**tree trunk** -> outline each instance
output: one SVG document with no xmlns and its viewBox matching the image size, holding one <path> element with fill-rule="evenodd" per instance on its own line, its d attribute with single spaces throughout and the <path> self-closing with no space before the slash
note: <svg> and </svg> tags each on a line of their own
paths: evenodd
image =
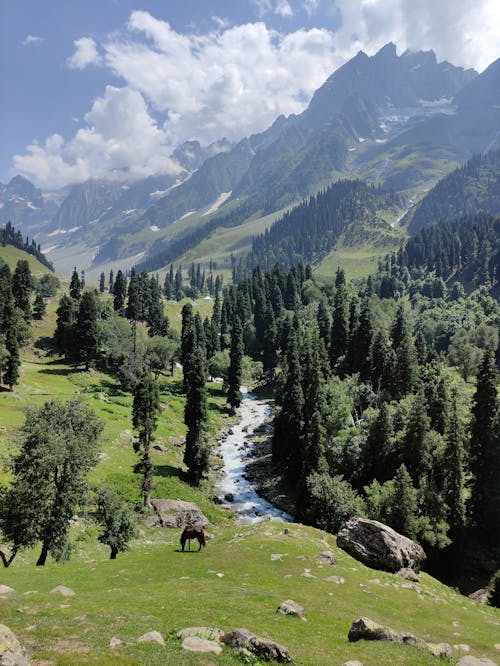
<svg viewBox="0 0 500 666">
<path fill-rule="evenodd" d="M 2 561 L 5 568 L 8 568 L 17 554 L 17 548 L 14 548 L 11 553 L 10 557 L 7 557 L 5 553 L 4 552 L 0 550 L 0 557 Z"/>
<path fill-rule="evenodd" d="M 36 563 L 36 566 L 44 566 L 48 555 L 48 545 L 44 542 L 43 541 L 42 549 L 39 557 Z"/>
<path fill-rule="evenodd" d="M 118 550 L 116 547 L 112 546 L 111 548 L 110 559 L 116 559 L 117 553 L 118 555 Z"/>
</svg>

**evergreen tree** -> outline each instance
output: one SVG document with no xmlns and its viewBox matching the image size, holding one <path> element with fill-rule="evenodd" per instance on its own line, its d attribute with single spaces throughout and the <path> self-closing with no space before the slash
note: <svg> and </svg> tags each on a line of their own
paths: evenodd
<svg viewBox="0 0 500 666">
<path fill-rule="evenodd" d="M 281 464 L 285 467 L 287 475 L 292 482 L 297 480 L 302 469 L 303 451 L 303 428 L 302 417 L 304 405 L 304 397 L 302 387 L 302 375 L 298 349 L 298 345 L 296 333 L 292 333 L 287 351 L 285 375 L 285 380 L 283 385 L 281 409 L 275 413 L 274 430 L 272 442 L 272 450 L 273 460 Z"/>
<path fill-rule="evenodd" d="M 111 268 L 109 275 L 109 281 L 108 290 L 110 294 L 113 294 L 114 292 L 114 273 L 112 269 Z"/>
<path fill-rule="evenodd" d="M 181 338 L 180 361 L 183 369 L 184 391 L 188 391 L 188 377 L 190 368 L 189 367 L 190 360 L 195 350 L 196 344 L 196 336 L 192 305 L 187 303 L 183 306 L 181 314 L 182 318 Z"/>
<path fill-rule="evenodd" d="M 242 325 L 239 316 L 235 318 L 231 334 L 230 361 L 228 376 L 228 387 L 227 398 L 228 402 L 233 409 L 239 407 L 241 400 L 241 396 L 240 389 L 242 377 L 242 366 L 244 350 Z"/>
<path fill-rule="evenodd" d="M 104 272 L 101 272 L 100 276 L 99 285 L 99 289 L 100 293 L 104 293 L 105 289 L 105 276 Z"/>
<path fill-rule="evenodd" d="M 45 301 L 41 293 L 37 293 L 35 299 L 33 307 L 33 318 L 36 320 L 41 320 L 44 316 L 46 312 L 46 306 Z"/>
<path fill-rule="evenodd" d="M 372 316 L 369 301 L 365 301 L 363 305 L 357 325 L 349 341 L 348 355 L 347 362 L 349 372 L 354 373 L 359 373 L 360 380 L 364 381 L 368 381 L 371 376 L 373 332 L 372 323 Z"/>
<path fill-rule="evenodd" d="M 73 340 L 74 326 L 76 318 L 76 307 L 75 300 L 64 294 L 59 300 L 59 304 L 56 313 L 56 328 L 53 339 L 56 350 L 68 357 L 73 353 Z"/>
<path fill-rule="evenodd" d="M 412 480 L 404 464 L 398 468 L 394 481 L 394 501 L 392 506 L 390 526 L 398 532 L 410 538 L 415 538 L 415 522 L 417 507 L 417 494 L 412 482 Z"/>
<path fill-rule="evenodd" d="M 199 485 L 202 477 L 209 469 L 209 458 L 210 452 L 206 437 L 207 408 L 205 359 L 202 350 L 197 347 L 191 355 L 189 362 L 189 371 L 187 377 L 187 395 L 184 420 L 188 430 L 186 437 L 186 447 L 184 455 L 184 462 L 188 469 L 188 476 L 193 485 Z"/>
<path fill-rule="evenodd" d="M 330 358 L 332 370 L 334 369 L 339 359 L 346 354 L 349 338 L 348 300 L 346 288 L 343 284 L 339 284 L 335 292 L 330 341 Z"/>
<path fill-rule="evenodd" d="M 127 290 L 126 278 L 124 276 L 121 270 L 118 270 L 113 286 L 113 296 L 114 294 L 113 306 L 115 311 L 122 315 L 124 314 L 124 308 Z"/>
<path fill-rule="evenodd" d="M 430 471 L 432 464 L 432 453 L 429 448 L 429 433 L 431 429 L 430 420 L 427 413 L 427 403 L 424 395 L 421 391 L 415 398 L 410 414 L 403 442 L 403 460 L 407 470 L 415 484 L 418 484 L 419 480 Z"/>
<path fill-rule="evenodd" d="M 97 344 L 98 340 L 97 321 L 97 305 L 96 298 L 93 292 L 89 291 L 85 291 L 82 296 L 80 301 L 78 313 L 76 318 L 75 337 L 75 356 L 85 364 L 85 368 L 88 372 L 90 366 L 94 363 L 97 356 Z"/>
<path fill-rule="evenodd" d="M 389 350 L 387 338 L 383 332 L 379 331 L 374 338 L 371 350 L 371 381 L 374 392 L 378 392 L 383 388 L 388 388 L 383 385 L 383 380 L 386 375 L 386 371 L 389 359 Z"/>
<path fill-rule="evenodd" d="M 498 425 L 498 401 L 496 385 L 496 372 L 493 351 L 485 350 L 477 379 L 477 387 L 473 402 L 470 444 L 470 467 L 473 477 L 471 487 L 471 493 L 468 509 L 471 525 L 487 532 L 496 529 L 492 526 L 498 525 L 498 513 L 500 489 L 499 463 L 500 457 L 500 440 Z"/>
<path fill-rule="evenodd" d="M 448 509 L 447 521 L 451 531 L 450 537 L 454 542 L 459 535 L 464 525 L 465 513 L 464 482 L 464 463 L 465 431 L 458 412 L 458 401 L 456 391 L 452 398 L 450 416 L 447 424 L 446 435 L 446 446 L 443 458 L 444 475 L 443 484 L 443 497 Z"/>
<path fill-rule="evenodd" d="M 371 424 L 366 441 L 363 453 L 363 466 L 362 481 L 361 485 L 369 485 L 375 478 L 378 482 L 382 483 L 390 479 L 395 473 L 394 466 L 391 470 L 391 439 L 393 435 L 391 417 L 387 403 L 383 403 L 379 411 L 377 418 Z"/>
<path fill-rule="evenodd" d="M 2 381 L 12 390 L 18 379 L 20 362 L 19 353 L 19 324 L 16 318 L 12 288 L 12 276 L 8 265 L 5 264 L 0 267 L 0 335 L 2 336 L 3 358 L 3 373 Z"/>
<path fill-rule="evenodd" d="M 18 260 L 15 270 L 12 277 L 12 290 L 15 306 L 22 310 L 25 318 L 27 320 L 31 319 L 31 312 L 30 299 L 33 288 L 33 280 L 29 266 L 28 260 Z"/>
<path fill-rule="evenodd" d="M 135 386 L 133 394 L 132 421 L 133 426 L 138 432 L 138 439 L 134 446 L 134 450 L 141 455 L 138 467 L 143 477 L 141 489 L 144 507 L 151 507 L 150 496 L 152 484 L 153 467 L 151 459 L 151 446 L 157 426 L 157 420 L 160 409 L 160 403 L 158 383 L 149 374 L 145 374 Z"/>
<path fill-rule="evenodd" d="M 71 298 L 76 301 L 80 299 L 82 288 L 81 282 L 77 270 L 75 266 L 72 274 L 70 284 L 69 293 Z"/>
<path fill-rule="evenodd" d="M 394 381 L 394 390 L 397 398 L 401 398 L 413 389 L 416 379 L 416 359 L 414 346 L 405 310 L 402 303 L 398 309 L 391 333 L 393 348 L 395 352 Z"/>
</svg>

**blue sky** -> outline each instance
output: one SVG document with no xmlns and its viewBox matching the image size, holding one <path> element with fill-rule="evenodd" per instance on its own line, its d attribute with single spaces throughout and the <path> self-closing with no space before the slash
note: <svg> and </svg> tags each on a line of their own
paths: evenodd
<svg viewBox="0 0 500 666">
<path fill-rule="evenodd" d="M 135 178 L 176 168 L 169 158 L 171 150 L 183 140 L 196 138 L 206 143 L 226 135 L 231 141 L 268 126 L 277 115 L 302 111 L 316 88 L 338 67 L 361 48 L 370 54 L 392 39 L 400 49 L 435 49 L 438 59 L 481 69 L 500 55 L 497 27 L 500 23 L 500 3 L 490 0 L 417 0 L 84 0 L 2 0 L 0 7 L 0 122 L 1 134 L 0 183 L 20 171 L 43 189 L 52 189 L 93 176 Z"/>
</svg>

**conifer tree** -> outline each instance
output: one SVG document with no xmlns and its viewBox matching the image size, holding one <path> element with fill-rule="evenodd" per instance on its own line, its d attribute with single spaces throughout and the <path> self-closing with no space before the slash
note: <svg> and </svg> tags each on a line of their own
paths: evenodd
<svg viewBox="0 0 500 666">
<path fill-rule="evenodd" d="M 100 276 L 99 285 L 99 289 L 100 293 L 104 293 L 105 289 L 105 276 L 104 272 L 101 272 Z"/>
<path fill-rule="evenodd" d="M 11 300 L 4 305 L 3 315 L 2 330 L 5 340 L 5 346 L 8 356 L 4 367 L 3 380 L 12 392 L 14 385 L 18 382 L 20 362 L 19 351 L 19 346 L 14 308 Z"/>
<path fill-rule="evenodd" d="M 207 407 L 206 386 L 206 362 L 202 350 L 197 347 L 193 352 L 189 361 L 189 369 L 187 377 L 187 395 L 185 408 L 184 421 L 188 429 L 186 437 L 186 446 L 184 456 L 184 462 L 188 469 L 188 476 L 193 485 L 199 485 L 203 475 L 208 471 L 210 450 L 206 438 Z"/>
<path fill-rule="evenodd" d="M 46 312 L 46 306 L 45 301 L 41 293 L 37 293 L 33 306 L 33 318 L 36 320 L 41 320 L 44 316 Z"/>
<path fill-rule="evenodd" d="M 416 396 L 410 414 L 408 423 L 403 441 L 403 460 L 407 470 L 415 484 L 418 484 L 422 476 L 426 475 L 430 470 L 432 466 L 432 453 L 429 449 L 429 433 L 431 429 L 430 420 L 427 413 L 427 403 L 423 392 L 419 392 Z"/>
<path fill-rule="evenodd" d="M 298 350 L 297 333 L 293 332 L 290 337 L 286 360 L 285 381 L 283 387 L 281 409 L 275 413 L 274 430 L 272 442 L 272 453 L 274 461 L 283 464 L 286 469 L 288 478 L 293 481 L 297 481 L 302 468 L 303 451 L 303 428 L 302 417 L 304 405 L 304 397 L 302 387 L 302 374 Z"/>
<path fill-rule="evenodd" d="M 113 286 L 113 296 L 114 294 L 113 306 L 115 311 L 122 315 L 124 314 L 124 308 L 127 290 L 126 280 L 121 270 L 118 270 Z"/>
<path fill-rule="evenodd" d="M 318 321 L 319 333 L 320 337 L 324 340 L 325 346 L 329 346 L 330 339 L 331 323 L 330 318 L 324 299 L 321 299 L 318 306 L 317 321 Z"/>
<path fill-rule="evenodd" d="M 500 483 L 499 467 L 500 453 L 500 439 L 498 429 L 498 399 L 496 385 L 496 372 L 493 351 L 485 350 L 477 379 L 477 386 L 472 409 L 472 416 L 470 446 L 470 469 L 473 476 L 470 499 L 468 505 L 468 509 L 471 525 L 484 531 L 493 530 L 498 517 L 495 511 L 499 509 Z"/>
<path fill-rule="evenodd" d="M 114 292 L 114 273 L 112 269 L 111 268 L 109 275 L 109 281 L 108 290 L 110 294 L 113 294 Z"/>
<path fill-rule="evenodd" d="M 371 356 L 373 340 L 372 315 L 369 302 L 367 299 L 363 305 L 357 325 L 349 341 L 348 357 L 347 359 L 348 371 L 351 373 L 359 373 L 360 378 L 363 382 L 369 380 L 371 376 Z"/>
<path fill-rule="evenodd" d="M 90 291 L 85 291 L 81 298 L 78 313 L 76 318 L 75 337 L 75 356 L 85 364 L 85 368 L 88 372 L 90 366 L 94 363 L 97 356 L 97 303 L 94 293 Z"/>
<path fill-rule="evenodd" d="M 27 320 L 31 319 L 31 312 L 30 299 L 33 288 L 33 280 L 29 266 L 28 260 L 18 260 L 17 264 L 12 277 L 12 290 L 15 306 L 22 310 L 25 318 Z"/>
<path fill-rule="evenodd" d="M 415 351 L 407 317 L 403 304 L 398 307 L 398 309 L 395 320 L 393 324 L 391 334 L 395 355 L 394 378 L 394 388 L 396 397 L 401 398 L 413 389 L 416 378 L 416 362 Z"/>
<path fill-rule="evenodd" d="M 234 409 L 240 406 L 241 399 L 240 389 L 242 377 L 242 366 L 244 350 L 243 339 L 243 332 L 240 318 L 236 316 L 231 333 L 230 362 L 228 373 L 228 386 L 227 399 L 230 406 Z"/>
<path fill-rule="evenodd" d="M 73 350 L 72 340 L 73 336 L 73 327 L 76 319 L 77 309 L 75 301 L 67 295 L 63 294 L 59 301 L 59 304 L 56 313 L 56 329 L 53 337 L 56 350 L 69 358 Z"/>
<path fill-rule="evenodd" d="M 76 301 L 80 299 L 82 288 L 81 282 L 77 270 L 75 266 L 72 274 L 70 284 L 69 293 L 71 298 Z"/>
<path fill-rule="evenodd" d="M 374 337 L 371 352 L 371 382 L 374 391 L 379 392 L 383 387 L 383 380 L 388 362 L 389 351 L 387 338 L 383 332 L 379 331 Z"/>
<path fill-rule="evenodd" d="M 378 482 L 382 483 L 392 478 L 395 471 L 393 466 L 391 470 L 390 460 L 392 429 L 391 416 L 386 402 L 381 405 L 378 416 L 373 422 L 370 427 L 363 452 L 363 460 L 362 485 L 369 485 L 375 478 Z"/>
<path fill-rule="evenodd" d="M 398 469 L 394 481 L 394 501 L 391 513 L 391 526 L 398 532 L 410 538 L 415 538 L 415 520 L 417 508 L 417 494 L 410 475 L 403 463 Z"/>
<path fill-rule="evenodd" d="M 160 403 L 158 383 L 148 374 L 144 375 L 136 385 L 133 394 L 132 421 L 133 426 L 138 432 L 138 440 L 134 445 L 135 451 L 140 454 L 140 462 L 138 467 L 142 475 L 142 484 L 141 488 L 144 506 L 151 507 L 150 496 L 152 485 L 153 466 L 151 459 L 151 446 L 157 426 L 157 421 L 160 410 Z"/>
<path fill-rule="evenodd" d="M 450 537 L 454 543 L 463 528 L 465 519 L 464 476 L 464 465 L 465 431 L 458 412 L 458 400 L 456 390 L 451 401 L 451 408 L 445 435 L 446 443 L 443 459 L 444 476 L 443 483 L 443 498 L 448 508 L 447 521 L 451 529 Z"/>
<path fill-rule="evenodd" d="M 196 347 L 196 337 L 193 310 L 191 303 L 187 303 L 183 306 L 181 314 L 182 318 L 181 339 L 180 360 L 183 370 L 184 391 L 187 391 L 188 387 L 189 364 Z"/>
<path fill-rule="evenodd" d="M 345 286 L 341 283 L 337 288 L 335 293 L 332 320 L 332 324 L 330 340 L 330 360 L 332 369 L 334 369 L 340 357 L 345 356 L 347 349 L 349 337 L 348 299 Z"/>
</svg>

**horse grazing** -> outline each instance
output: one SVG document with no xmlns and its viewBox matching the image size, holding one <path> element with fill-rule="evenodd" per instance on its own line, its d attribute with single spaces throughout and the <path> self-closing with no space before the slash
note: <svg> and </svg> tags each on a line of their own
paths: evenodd
<svg viewBox="0 0 500 666">
<path fill-rule="evenodd" d="M 188 550 L 190 550 L 190 543 L 192 539 L 197 539 L 199 543 L 199 550 L 206 545 L 206 536 L 204 530 L 201 526 L 189 526 L 184 528 L 180 540 L 183 553 L 184 551 L 185 544 L 188 540 Z"/>
</svg>

